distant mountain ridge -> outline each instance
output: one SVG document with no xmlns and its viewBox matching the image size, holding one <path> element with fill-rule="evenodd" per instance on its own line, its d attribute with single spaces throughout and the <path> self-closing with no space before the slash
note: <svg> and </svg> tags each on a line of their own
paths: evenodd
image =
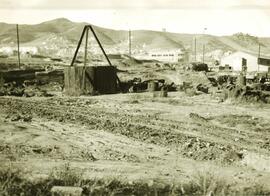
<svg viewBox="0 0 270 196">
<path fill-rule="evenodd" d="M 240 50 L 252 53 L 258 53 L 259 42 L 261 45 L 261 50 L 262 54 L 270 55 L 270 37 L 260 38 L 246 34 L 241 33 L 230 36 L 220 36 L 196 34 L 186 34 L 157 31 L 142 30 L 131 31 L 132 37 L 132 51 L 135 53 L 145 52 L 151 50 L 160 50 L 183 49 L 191 53 L 194 51 L 194 40 L 196 36 L 197 47 L 197 54 L 202 53 L 202 46 L 204 43 L 206 52 L 209 53 L 219 51 L 223 52 Z M 65 18 L 60 18 L 33 25 L 19 25 L 20 37 L 21 46 L 34 46 L 45 52 L 48 51 L 53 52 L 63 50 L 63 55 L 70 55 L 76 46 L 83 28 L 87 23 L 83 22 L 81 23 L 73 22 Z M 128 50 L 128 31 L 120 30 L 116 30 L 100 27 L 93 25 L 95 31 L 101 42 L 104 46 L 107 52 L 112 53 L 126 53 Z M 16 29 L 14 24 L 0 23 L 0 47 L 8 46 L 11 47 L 16 45 Z M 97 47 L 94 43 L 92 46 Z"/>
</svg>

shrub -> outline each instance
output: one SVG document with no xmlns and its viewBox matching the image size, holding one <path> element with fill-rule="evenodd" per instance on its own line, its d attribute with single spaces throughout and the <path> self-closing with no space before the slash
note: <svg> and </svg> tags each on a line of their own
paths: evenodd
<svg viewBox="0 0 270 196">
<path fill-rule="evenodd" d="M 83 195 L 169 195 L 200 195 L 205 196 L 222 195 L 270 195 L 270 190 L 263 185 L 255 182 L 250 186 L 244 187 L 240 187 L 236 184 L 231 184 L 225 179 L 210 171 L 201 171 L 196 174 L 194 174 L 190 181 L 184 184 L 176 183 L 172 185 L 166 182 L 162 182 L 158 179 L 153 179 L 151 184 L 144 181 L 130 182 L 115 177 L 98 179 L 82 179 L 82 171 L 71 167 L 69 163 L 67 163 L 62 166 L 54 169 L 48 178 L 40 180 L 30 180 L 26 178 L 27 173 L 18 168 L 7 167 L 5 168 L 0 168 L 0 195 L 6 196 L 11 195 L 22 195 L 26 196 L 39 195 L 51 196 L 51 188 L 54 186 L 80 186 L 83 190 Z"/>
</svg>

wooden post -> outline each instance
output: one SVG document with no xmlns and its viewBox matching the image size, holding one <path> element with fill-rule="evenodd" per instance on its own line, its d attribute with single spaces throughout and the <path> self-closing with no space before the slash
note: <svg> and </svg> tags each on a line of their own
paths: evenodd
<svg viewBox="0 0 270 196">
<path fill-rule="evenodd" d="M 195 63 L 196 61 L 196 36 L 195 39 L 195 44 L 194 42 L 195 46 L 194 44 L 195 56 Z"/>
<path fill-rule="evenodd" d="M 260 44 L 259 42 L 258 55 L 258 60 L 260 57 Z M 259 66 L 260 66 L 258 62 L 257 72 L 259 72 Z"/>
<path fill-rule="evenodd" d="M 75 53 L 72 60 L 71 65 L 72 66 L 73 66 L 77 56 L 81 43 L 83 39 L 84 35 L 85 32 L 88 27 L 87 25 L 86 25 L 83 30 L 79 41 L 77 47 L 75 51 Z"/>
<path fill-rule="evenodd" d="M 131 30 L 129 30 L 129 54 L 131 57 Z"/>
<path fill-rule="evenodd" d="M 20 53 L 19 40 L 19 31 L 18 24 L 16 24 L 17 36 L 17 46 L 18 60 L 18 66 L 20 69 Z"/>
<path fill-rule="evenodd" d="M 203 43 L 203 65 L 204 63 L 204 57 L 205 49 L 205 45 Z"/>
<path fill-rule="evenodd" d="M 85 81 L 86 83 L 85 78 L 86 70 L 87 58 L 87 54 L 88 50 L 87 52 L 88 46 L 88 36 L 89 28 L 87 28 L 85 34 L 86 32 L 85 39 L 85 44 L 84 59 L 84 66 L 82 76 L 82 88 L 83 92 L 87 89 L 85 88 L 86 86 Z"/>
<path fill-rule="evenodd" d="M 89 28 L 90 28 L 90 29 L 96 40 L 99 46 L 102 51 L 102 52 L 110 66 L 112 66 L 112 65 L 106 53 L 99 40 L 92 26 L 90 25 L 86 26 Z"/>
<path fill-rule="evenodd" d="M 87 27 L 86 31 L 86 35 L 85 44 L 85 48 L 84 61 L 84 68 L 86 66 L 87 62 L 87 53 L 88 39 L 88 34 L 89 30 Z"/>
</svg>

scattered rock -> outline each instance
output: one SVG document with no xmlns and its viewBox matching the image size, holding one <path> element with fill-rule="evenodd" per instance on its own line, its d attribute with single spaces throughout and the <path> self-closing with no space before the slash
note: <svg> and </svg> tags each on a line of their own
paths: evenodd
<svg viewBox="0 0 270 196">
<path fill-rule="evenodd" d="M 83 151 L 81 152 L 81 156 L 84 160 L 85 159 L 89 161 L 97 161 L 98 159 L 94 157 L 92 153 L 88 151 Z"/>
<path fill-rule="evenodd" d="M 82 194 L 83 189 L 80 187 L 63 186 L 53 186 L 51 190 L 52 196 L 81 196 Z"/>
<path fill-rule="evenodd" d="M 208 89 L 209 89 L 206 85 L 200 84 L 196 86 L 196 89 L 201 92 L 206 93 L 208 93 Z"/>
<path fill-rule="evenodd" d="M 32 120 L 32 116 L 28 114 L 14 114 L 13 116 L 12 114 L 10 118 L 9 114 L 6 118 L 11 120 L 9 121 L 16 121 L 31 122 Z"/>
<path fill-rule="evenodd" d="M 190 118 L 198 122 L 202 122 L 205 123 L 209 121 L 205 118 L 196 113 L 190 113 L 189 116 Z"/>
<path fill-rule="evenodd" d="M 185 89 L 185 91 L 186 95 L 190 96 L 194 96 L 198 94 L 197 93 L 196 90 L 192 88 L 187 88 L 189 89 Z"/>
</svg>

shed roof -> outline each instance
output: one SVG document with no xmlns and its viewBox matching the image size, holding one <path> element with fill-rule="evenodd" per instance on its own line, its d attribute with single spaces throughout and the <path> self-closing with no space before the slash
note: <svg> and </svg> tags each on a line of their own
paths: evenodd
<svg viewBox="0 0 270 196">
<path fill-rule="evenodd" d="M 223 57 L 225 57 L 237 54 L 238 53 L 245 53 L 253 56 L 257 58 L 258 57 L 258 53 L 253 52 L 239 51 L 241 50 L 237 51 L 236 51 L 226 56 Z M 260 54 L 260 57 L 263 58 L 270 59 L 270 55 Z"/>
</svg>

